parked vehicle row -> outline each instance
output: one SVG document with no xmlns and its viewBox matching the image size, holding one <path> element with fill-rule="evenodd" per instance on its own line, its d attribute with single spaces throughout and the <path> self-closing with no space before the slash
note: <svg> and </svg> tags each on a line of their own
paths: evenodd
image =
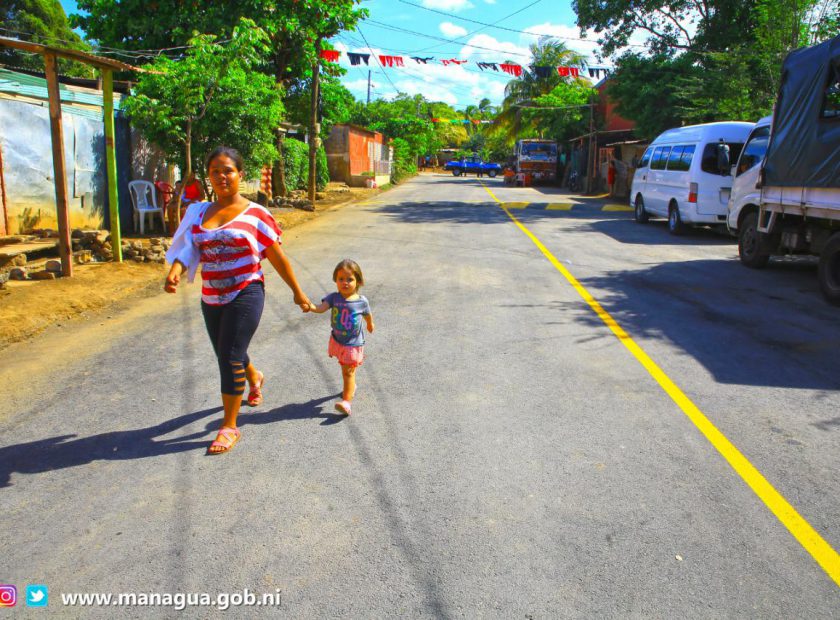
<svg viewBox="0 0 840 620">
<path fill-rule="evenodd" d="M 718 122 L 668 130 L 655 139 L 644 153 L 634 175 L 630 194 L 636 220 L 642 224 L 652 216 L 667 218 L 669 230 L 672 234 L 682 234 L 688 225 L 725 225 L 731 184 L 730 163 L 738 158 L 753 124 L 744 122 Z"/>
<path fill-rule="evenodd" d="M 738 236 L 739 258 L 746 267 L 763 268 L 773 255 L 807 254 L 820 256 L 818 278 L 822 292 L 829 301 L 840 306 L 840 35 L 819 45 L 791 52 L 784 62 L 782 83 L 773 116 L 760 119 L 756 124 L 734 122 L 706 124 L 669 130 L 657 137 L 644 154 L 633 179 L 631 201 L 636 221 L 644 224 L 651 216 L 667 217 L 670 233 L 681 234 L 687 225 L 725 225 L 731 234 Z"/>
</svg>

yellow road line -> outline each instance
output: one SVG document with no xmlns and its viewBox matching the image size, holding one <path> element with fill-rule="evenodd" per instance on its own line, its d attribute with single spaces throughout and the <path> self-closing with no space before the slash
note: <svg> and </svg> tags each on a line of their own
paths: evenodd
<svg viewBox="0 0 840 620">
<path fill-rule="evenodd" d="M 524 209 L 531 203 L 527 202 L 508 202 L 506 203 L 502 203 L 504 208 L 511 209 Z"/>
<path fill-rule="evenodd" d="M 508 216 L 540 250 L 543 254 L 566 279 L 590 307 L 677 405 L 767 507 L 773 513 L 836 584 L 840 587 L 840 556 L 774 487 L 764 477 L 734 445 L 730 442 L 647 354 L 560 262 L 505 206 L 490 189 L 484 186 L 489 195 L 500 205 Z"/>
<path fill-rule="evenodd" d="M 624 212 L 633 211 L 632 207 L 625 205 L 613 204 L 609 204 L 602 207 L 601 211 L 618 212 Z"/>
<path fill-rule="evenodd" d="M 551 203 L 546 206 L 546 210 L 552 210 L 567 211 L 572 209 L 573 205 L 570 203 Z"/>
</svg>

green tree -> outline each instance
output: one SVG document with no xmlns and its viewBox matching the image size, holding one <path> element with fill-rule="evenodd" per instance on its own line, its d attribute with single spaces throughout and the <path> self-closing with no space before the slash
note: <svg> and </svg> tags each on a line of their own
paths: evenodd
<svg viewBox="0 0 840 620">
<path fill-rule="evenodd" d="M 587 104 L 593 93 L 587 82 L 579 78 L 561 77 L 557 72 L 548 77 L 539 77 L 534 68 L 538 66 L 580 65 L 584 62 L 581 55 L 568 49 L 561 41 L 542 39 L 530 47 L 534 61 L 523 72 L 521 77 L 510 80 L 506 86 L 505 95 L 492 132 L 502 135 L 509 144 L 519 138 L 537 136 L 560 138 L 583 118 L 585 108 L 579 107 Z M 527 108 L 544 108 L 539 110 L 531 110 Z"/>
<path fill-rule="evenodd" d="M 0 35 L 47 45 L 83 51 L 91 49 L 71 28 L 63 8 L 58 0 L 0 0 Z M 13 49 L 0 47 L 0 63 L 35 71 L 43 71 L 44 66 L 41 56 L 28 54 Z M 94 76 L 94 72 L 92 68 L 81 63 L 59 59 L 61 73 L 72 76 L 89 78 Z"/>
<path fill-rule="evenodd" d="M 213 35 L 200 35 L 190 40 L 190 46 L 183 58 L 176 61 L 162 56 L 146 68 L 151 71 L 142 74 L 133 94 L 125 103 L 125 108 L 133 123 L 151 140 L 160 146 L 172 160 L 184 163 L 187 175 L 194 168 L 202 172 L 201 160 L 208 151 L 220 143 L 239 149 L 252 173 L 276 157 L 273 128 L 279 123 L 282 112 L 279 87 L 272 78 L 256 70 L 269 51 L 267 35 L 249 20 L 243 19 L 238 27 L 233 30 L 229 41 L 221 43 Z"/>
<path fill-rule="evenodd" d="M 320 102 L 321 136 L 323 140 L 328 136 L 333 125 L 349 122 L 355 110 L 357 103 L 351 92 L 334 76 L 328 76 L 320 81 Z M 293 82 L 288 91 L 284 100 L 288 121 L 297 124 L 306 125 L 309 121 L 311 98 L 311 76 L 310 78 Z"/>
<path fill-rule="evenodd" d="M 683 118 L 685 105 L 690 102 L 685 93 L 686 84 L 698 78 L 702 70 L 686 55 L 674 58 L 659 54 L 649 58 L 637 54 L 627 53 L 618 60 L 616 70 L 611 77 L 607 87 L 607 96 L 616 103 L 616 112 L 623 117 L 632 120 L 636 123 L 636 132 L 640 137 L 651 139 L 666 129 L 681 125 Z"/>
<path fill-rule="evenodd" d="M 240 2 L 220 2 L 216 0 L 202 0 L 169 2 L 158 0 L 78 0 L 78 7 L 89 14 L 73 14 L 72 23 L 83 28 L 90 37 L 106 45 L 123 49 L 152 50 L 182 46 L 196 33 L 211 33 L 225 39 L 243 16 L 251 19 L 268 35 L 270 51 L 262 70 L 273 77 L 285 90 L 296 80 L 312 79 L 315 66 L 321 67 L 318 55 L 322 41 L 342 31 L 351 29 L 368 14 L 366 9 L 358 8 L 359 0 L 244 0 Z M 275 168 L 276 192 L 285 194 L 285 177 L 282 166 L 283 158 L 279 157 Z M 282 134 L 278 131 L 275 138 L 278 153 L 282 153 L 283 145 Z"/>
<path fill-rule="evenodd" d="M 619 114 L 636 122 L 638 132 L 650 138 L 663 130 L 674 126 L 722 120 L 754 120 L 772 112 L 784 58 L 793 49 L 825 39 L 837 33 L 837 22 L 831 19 L 840 9 L 838 0 L 751 0 L 737 23 L 729 24 L 716 31 L 704 23 L 693 42 L 679 54 L 675 54 L 679 46 L 668 49 L 662 41 L 652 47 L 665 50 L 647 57 L 637 53 L 626 53 L 617 61 L 617 69 L 610 82 L 609 95 L 617 104 Z M 739 32 L 727 31 L 728 40 L 720 34 L 731 27 Z M 652 101 L 658 102 L 655 107 L 648 105 Z"/>
</svg>

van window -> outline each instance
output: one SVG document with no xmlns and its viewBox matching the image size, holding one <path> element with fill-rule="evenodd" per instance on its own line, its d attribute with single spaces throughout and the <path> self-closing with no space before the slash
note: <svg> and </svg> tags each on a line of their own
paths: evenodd
<svg viewBox="0 0 840 620">
<path fill-rule="evenodd" d="M 665 169 L 671 146 L 665 146 L 663 147 L 656 147 L 651 160 L 650 168 L 660 170 Z"/>
<path fill-rule="evenodd" d="M 667 169 L 674 171 L 688 171 L 690 166 L 695 147 L 694 145 L 688 145 L 684 146 L 677 146 L 672 149 L 668 160 Z"/>
<path fill-rule="evenodd" d="M 637 166 L 637 168 L 646 168 L 650 160 L 653 149 L 653 147 L 648 147 L 645 151 L 642 157 Z"/>
<path fill-rule="evenodd" d="M 728 160 L 720 153 L 719 142 L 710 142 L 704 147 L 701 164 L 701 170 L 707 173 L 727 176 L 731 174 L 731 162 L 737 161 L 743 147 L 743 143 L 729 142 L 724 143 L 728 150 Z"/>
<path fill-rule="evenodd" d="M 770 126 L 756 129 L 749 139 L 738 162 L 738 166 L 736 176 L 740 175 L 761 162 L 765 155 L 769 144 Z"/>
<path fill-rule="evenodd" d="M 836 64 L 831 71 L 826 89 L 824 95 L 824 101 L 821 114 L 821 118 L 840 118 L 840 69 Z"/>
</svg>

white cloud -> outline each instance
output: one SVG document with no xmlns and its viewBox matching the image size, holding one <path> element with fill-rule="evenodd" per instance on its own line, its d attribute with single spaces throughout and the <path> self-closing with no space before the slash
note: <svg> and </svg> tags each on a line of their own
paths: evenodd
<svg viewBox="0 0 840 620">
<path fill-rule="evenodd" d="M 467 9 L 473 8 L 475 6 L 468 0 L 422 0 L 422 6 L 429 8 L 447 11 L 456 12 Z"/>
<path fill-rule="evenodd" d="M 439 27 L 441 33 L 450 38 L 454 38 L 461 37 L 467 34 L 469 32 L 464 28 L 454 24 L 450 22 L 442 22 Z"/>
<path fill-rule="evenodd" d="M 585 56 L 590 63 L 596 62 L 596 54 L 600 51 L 600 47 L 597 42 L 597 36 L 594 32 L 589 34 L 586 40 L 577 40 L 582 39 L 579 28 L 573 26 L 557 25 L 546 22 L 546 23 L 535 25 L 525 29 L 529 34 L 522 37 L 530 43 L 535 42 L 542 36 L 550 36 L 555 37 L 562 41 L 568 48 Z"/>
<path fill-rule="evenodd" d="M 480 61 L 485 58 L 491 62 L 502 62 L 505 60 L 511 60 L 519 64 L 527 64 L 531 57 L 528 48 L 513 43 L 500 41 L 489 35 L 484 34 L 480 34 L 470 38 L 462 49 L 461 56 L 465 58 L 469 58 L 475 56 L 481 56 L 481 58 L 475 58 L 476 62 Z"/>
</svg>

